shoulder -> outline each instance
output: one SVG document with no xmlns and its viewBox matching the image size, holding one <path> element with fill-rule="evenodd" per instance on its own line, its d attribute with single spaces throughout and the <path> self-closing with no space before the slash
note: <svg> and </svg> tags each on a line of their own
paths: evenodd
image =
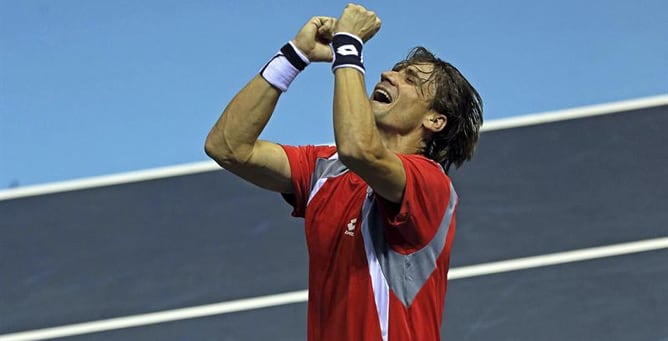
<svg viewBox="0 0 668 341">
<path fill-rule="evenodd" d="M 428 214 L 434 214 L 432 223 L 440 222 L 440 217 L 450 203 L 457 200 L 453 184 L 441 165 L 432 160 L 420 155 L 414 154 L 412 155 L 399 155 L 403 163 L 406 176 L 406 182 L 402 204 L 413 208 L 406 211 L 408 214 L 411 210 L 413 214 L 419 215 Z"/>
<path fill-rule="evenodd" d="M 416 176 L 419 178 L 424 178 L 435 181 L 444 181 L 449 187 L 451 181 L 444 169 L 440 164 L 420 154 L 397 154 L 403 164 L 407 176 Z"/>
</svg>

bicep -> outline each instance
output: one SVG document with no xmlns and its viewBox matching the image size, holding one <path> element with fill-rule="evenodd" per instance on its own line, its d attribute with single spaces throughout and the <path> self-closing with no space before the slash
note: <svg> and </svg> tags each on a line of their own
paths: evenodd
<svg viewBox="0 0 668 341">
<path fill-rule="evenodd" d="M 236 164 L 228 165 L 224 168 L 245 180 L 261 187 L 273 191 L 283 193 L 294 193 L 292 181 L 290 164 L 285 150 L 279 145 L 272 142 L 261 140 L 257 140 L 247 161 L 242 164 Z"/>
</svg>

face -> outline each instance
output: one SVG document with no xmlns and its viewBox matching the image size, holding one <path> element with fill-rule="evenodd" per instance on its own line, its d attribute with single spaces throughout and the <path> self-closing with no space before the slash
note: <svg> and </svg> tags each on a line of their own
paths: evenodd
<svg viewBox="0 0 668 341">
<path fill-rule="evenodd" d="M 402 134 L 406 134 L 420 127 L 428 115 L 432 113 L 431 105 L 435 92 L 435 82 L 430 77 L 434 68 L 432 64 L 427 63 L 403 66 L 381 74 L 381 81 L 377 84 L 372 93 L 370 99 L 378 127 L 385 130 L 390 130 Z"/>
</svg>

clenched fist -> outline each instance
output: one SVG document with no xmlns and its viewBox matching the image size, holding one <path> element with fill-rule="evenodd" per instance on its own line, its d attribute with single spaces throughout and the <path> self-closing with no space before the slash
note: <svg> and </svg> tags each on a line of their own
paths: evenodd
<svg viewBox="0 0 668 341">
<path fill-rule="evenodd" d="M 298 49 L 306 55 L 309 60 L 313 62 L 322 61 L 332 61 L 332 53 L 329 44 L 331 41 L 336 20 L 335 18 L 318 16 L 320 17 L 312 17 L 301 29 L 294 39 L 293 42 Z"/>
<path fill-rule="evenodd" d="M 354 4 L 348 4 L 339 18 L 336 22 L 334 29 L 334 33 L 344 32 L 352 34 L 360 38 L 364 42 L 365 42 L 375 35 L 381 27 L 381 21 L 374 12 L 368 10 L 362 6 Z"/>
</svg>

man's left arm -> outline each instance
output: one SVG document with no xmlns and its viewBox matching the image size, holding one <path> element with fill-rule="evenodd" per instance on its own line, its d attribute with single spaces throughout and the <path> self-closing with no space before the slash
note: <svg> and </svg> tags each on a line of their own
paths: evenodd
<svg viewBox="0 0 668 341">
<path fill-rule="evenodd" d="M 334 106 L 334 128 L 336 145 L 340 160 L 352 171 L 364 179 L 373 189 L 378 194 L 387 200 L 396 203 L 401 201 L 406 182 L 406 175 L 400 158 L 382 144 L 379 134 L 375 125 L 374 116 L 369 101 L 366 97 L 363 75 L 354 69 L 348 68 L 342 68 L 335 71 Z"/>
<path fill-rule="evenodd" d="M 333 107 L 333 115 L 335 140 L 340 160 L 351 170 L 363 178 L 373 189 L 376 193 L 389 201 L 396 203 L 401 201 L 406 183 L 406 176 L 402 162 L 398 156 L 384 146 L 376 127 L 374 115 L 365 89 L 364 74 L 355 68 L 343 67 L 334 70 L 335 80 Z M 336 25 L 335 32 L 344 32 L 352 34 L 365 41 L 371 38 L 380 28 L 380 21 L 374 12 L 368 11 L 364 7 L 356 5 L 348 5 L 344 10 Z"/>
</svg>

